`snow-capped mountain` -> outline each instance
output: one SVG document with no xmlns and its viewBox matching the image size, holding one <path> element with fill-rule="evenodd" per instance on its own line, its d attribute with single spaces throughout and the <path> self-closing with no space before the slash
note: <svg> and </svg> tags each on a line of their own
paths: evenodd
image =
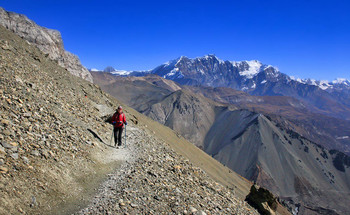
<svg viewBox="0 0 350 215">
<path fill-rule="evenodd" d="M 224 61 L 218 58 L 214 55 L 205 55 L 207 56 L 191 59 L 183 56 L 175 60 L 170 61 L 163 64 L 154 69 L 150 73 L 156 74 L 164 78 L 187 84 L 190 82 L 213 87 L 228 87 L 249 92 L 256 88 L 258 85 L 265 84 L 269 81 L 271 82 L 284 81 L 288 82 L 292 80 L 300 83 L 319 87 L 323 90 L 327 90 L 329 91 L 343 89 L 350 89 L 350 80 L 339 78 L 333 81 L 318 80 L 310 79 L 298 79 L 280 72 L 277 67 L 264 64 L 256 60 L 246 61 Z"/>
<path fill-rule="evenodd" d="M 310 79 L 301 79 L 281 73 L 277 67 L 270 65 L 264 64 L 256 60 L 244 61 L 224 61 L 218 58 L 214 55 L 207 55 L 205 56 L 192 59 L 185 56 L 167 62 L 159 66 L 152 70 L 144 71 L 133 71 L 117 70 L 112 67 L 106 67 L 103 72 L 109 72 L 115 75 L 124 76 L 143 76 L 149 74 L 155 74 L 167 79 L 172 80 L 185 85 L 199 85 L 215 87 L 227 87 L 257 95 L 284 95 L 283 92 L 267 92 L 263 89 L 267 86 L 272 83 L 282 82 L 286 84 L 298 85 L 299 84 L 314 86 L 326 91 L 330 92 L 346 90 L 350 92 L 350 80 L 339 78 L 333 81 L 318 80 Z"/>
<path fill-rule="evenodd" d="M 337 111 L 333 116 L 340 118 L 350 119 L 350 84 L 349 80 L 343 79 L 338 79 L 332 82 L 326 81 L 318 81 L 310 79 L 304 80 L 292 77 L 280 72 L 277 67 L 270 65 L 264 64 L 256 60 L 246 61 L 224 61 L 218 58 L 214 55 L 207 55 L 205 56 L 192 59 L 184 56 L 174 60 L 169 61 L 149 71 L 118 71 L 114 69 L 111 73 L 115 75 L 126 76 L 144 76 L 148 74 L 155 74 L 159 76 L 176 82 L 182 85 L 220 87 L 226 87 L 247 92 L 252 95 L 267 96 L 290 96 L 308 103 L 322 110 L 332 111 L 332 108 L 337 107 Z"/>
<path fill-rule="evenodd" d="M 90 72 L 107 72 L 117 76 L 143 76 L 150 73 L 150 71 L 136 71 L 118 70 L 116 69 L 111 66 L 107 66 L 104 70 L 100 70 L 95 68 L 89 69 Z"/>
<path fill-rule="evenodd" d="M 263 84 L 267 82 L 267 78 L 270 81 L 276 81 L 285 77 L 285 75 L 279 72 L 277 68 L 270 65 L 266 65 L 256 60 L 248 61 L 224 61 L 218 58 L 214 55 L 207 55 L 203 57 L 192 59 L 183 56 L 175 60 L 170 61 L 155 68 L 151 73 L 156 74 L 164 78 L 176 81 L 181 84 L 190 85 L 199 85 L 215 87 L 228 87 L 245 91 L 249 91 L 256 88 L 258 84 Z"/>
<path fill-rule="evenodd" d="M 267 95 L 278 96 L 289 96 L 306 101 L 322 109 L 328 109 L 336 104 L 341 106 L 346 105 L 348 109 L 350 106 L 350 81 L 345 79 L 338 79 L 332 82 L 326 81 L 318 81 L 310 79 L 305 80 L 297 79 L 280 72 L 277 67 L 270 65 L 264 64 L 256 60 L 246 61 L 224 61 L 218 58 L 214 55 L 205 55 L 207 56 L 191 59 L 183 56 L 175 60 L 170 61 L 157 67 L 149 72 L 174 81 L 184 85 L 198 85 L 214 87 L 227 87 L 247 92 L 253 95 L 258 95 L 263 96 Z"/>
<path fill-rule="evenodd" d="M 350 81 L 346 79 L 342 78 L 338 78 L 332 81 L 324 80 L 306 79 L 302 79 L 291 77 L 292 79 L 304 84 L 312 85 L 317 86 L 324 90 L 328 90 L 328 91 L 340 89 L 350 89 Z"/>
</svg>

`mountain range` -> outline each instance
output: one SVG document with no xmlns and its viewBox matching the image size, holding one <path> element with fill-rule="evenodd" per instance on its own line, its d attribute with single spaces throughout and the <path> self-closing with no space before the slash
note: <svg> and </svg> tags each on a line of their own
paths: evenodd
<svg viewBox="0 0 350 215">
<path fill-rule="evenodd" d="M 343 153 L 349 153 L 348 132 L 350 128 L 350 121 L 341 118 L 342 114 L 349 114 L 346 105 L 332 97 L 331 93 L 319 87 L 294 80 L 271 66 L 263 66 L 258 61 L 250 62 L 222 62 L 213 55 L 196 59 L 180 58 L 162 65 L 151 71 L 139 72 L 114 71 L 110 72 L 91 72 L 96 84 L 122 101 L 155 120 L 173 129 L 207 153 L 222 163 L 243 176 L 271 190 L 291 208 L 297 208 L 301 214 L 339 214 L 340 210 L 347 213 L 346 204 L 340 203 L 338 199 L 346 199 L 349 192 L 349 157 Z M 240 91 L 233 89 L 233 85 L 238 88 L 255 83 L 256 87 Z M 334 102 L 335 105 L 322 109 L 326 102 Z M 286 89 L 286 93 L 266 93 L 277 91 L 277 89 Z M 216 75 L 219 70 L 226 78 Z M 217 72 L 207 71 L 211 68 Z M 312 96 L 318 96 L 316 101 Z M 236 71 L 229 77 L 230 72 Z M 224 68 L 231 68 L 224 72 Z M 346 85 L 342 90 L 346 91 Z"/>
<path fill-rule="evenodd" d="M 143 76 L 149 74 L 155 74 L 166 79 L 172 80 L 180 84 L 192 86 L 225 87 L 246 92 L 252 95 L 263 96 L 287 96 L 295 98 L 302 101 L 307 105 L 315 107 L 315 112 L 342 119 L 350 119 L 350 81 L 345 79 L 338 79 L 332 82 L 324 81 L 318 81 L 310 79 L 303 80 L 294 78 L 282 73 L 274 66 L 264 64 L 256 60 L 248 61 L 224 61 L 218 58 L 214 55 L 205 55 L 207 56 L 191 59 L 184 56 L 179 58 L 165 63 L 152 70 L 146 71 L 121 71 L 115 70 L 110 72 L 115 75 L 128 76 Z"/>
<path fill-rule="evenodd" d="M 350 115 L 350 92 L 349 81 L 340 79 L 333 82 L 294 79 L 280 72 L 277 68 L 270 65 L 265 65 L 257 61 L 223 61 L 212 55 L 208 55 L 200 58 L 190 59 L 186 57 L 181 57 L 161 65 L 152 70 L 146 71 L 119 71 L 109 67 L 108 72 L 116 76 L 127 77 L 137 77 L 153 74 L 175 82 L 191 90 L 215 101 L 227 104 L 235 104 L 242 108 L 249 108 L 249 109 L 271 115 L 288 129 L 297 132 L 311 140 L 331 149 L 335 148 L 349 154 L 350 152 L 349 123 Z M 280 119 L 279 116 L 288 119 L 288 123 Z"/>
</svg>

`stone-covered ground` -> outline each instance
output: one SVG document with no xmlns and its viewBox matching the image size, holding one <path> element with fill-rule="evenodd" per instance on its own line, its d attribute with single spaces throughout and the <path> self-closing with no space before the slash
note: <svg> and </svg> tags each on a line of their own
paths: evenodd
<svg viewBox="0 0 350 215">
<path fill-rule="evenodd" d="M 127 140 L 128 148 L 118 150 L 109 146 L 111 126 L 101 118 L 105 115 L 110 114 L 119 103 L 95 85 L 74 76 L 51 60 L 35 47 L 0 26 L 0 214 L 53 214 L 65 211 L 74 212 L 73 203 L 81 207 L 91 202 L 89 207 L 78 212 L 85 214 L 138 214 L 142 213 L 157 214 L 179 213 L 218 214 L 257 214 L 245 202 L 238 200 L 232 191 L 215 182 L 204 172 L 176 153 L 161 140 L 155 138 L 135 115 L 126 112 L 129 123 Z M 102 184 L 107 174 L 108 179 Z"/>
<path fill-rule="evenodd" d="M 121 168 L 114 173 L 109 175 L 109 179 L 101 187 L 100 192 L 94 199 L 93 203 L 87 208 L 79 212 L 79 214 L 157 214 L 161 213 L 170 214 L 257 214 L 257 212 L 244 202 L 239 200 L 232 191 L 213 181 L 204 171 L 194 166 L 187 160 L 183 157 L 177 154 L 163 142 L 157 139 L 145 130 L 131 127 L 127 137 L 127 147 L 132 155 L 130 160 L 124 163 Z"/>
</svg>

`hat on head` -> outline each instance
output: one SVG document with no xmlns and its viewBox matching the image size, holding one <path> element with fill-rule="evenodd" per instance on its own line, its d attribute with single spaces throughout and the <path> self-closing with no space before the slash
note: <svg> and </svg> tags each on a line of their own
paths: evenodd
<svg viewBox="0 0 350 215">
<path fill-rule="evenodd" d="M 118 106 L 117 110 L 122 110 L 122 106 Z"/>
</svg>

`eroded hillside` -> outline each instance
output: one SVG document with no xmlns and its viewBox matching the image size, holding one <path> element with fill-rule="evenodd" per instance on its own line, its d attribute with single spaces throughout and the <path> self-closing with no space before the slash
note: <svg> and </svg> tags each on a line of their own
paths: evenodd
<svg viewBox="0 0 350 215">
<path fill-rule="evenodd" d="M 325 210 L 329 213 L 348 213 L 347 201 L 339 203 L 338 199 L 347 199 L 350 190 L 348 156 L 343 154 L 336 156 L 332 152 L 289 129 L 290 127 L 280 124 L 282 122 L 292 125 L 286 118 L 280 116 L 279 121 L 275 122 L 271 118 L 250 110 L 254 108 L 241 109 L 237 106 L 220 104 L 204 97 L 197 88 L 194 94 L 191 87 L 184 87 L 155 76 L 137 77 L 114 77 L 107 73 L 92 73 L 97 83 L 101 84 L 101 87 L 153 119 L 173 129 L 223 164 L 245 177 L 267 188 L 290 205 L 292 209 L 297 208 L 301 213 L 306 214 L 320 213 Z M 305 120 L 309 120 L 303 106 L 295 107 L 296 99 L 286 98 L 268 98 L 248 96 L 244 93 L 238 93 L 226 90 L 228 98 L 242 100 L 241 105 L 250 100 L 265 99 L 272 104 L 265 103 L 265 111 L 270 107 L 279 108 L 286 115 L 292 111 L 301 115 Z M 122 88 L 129 89 L 126 97 Z M 216 94 L 217 100 L 226 96 Z M 342 167 L 337 167 L 339 161 Z M 177 88 L 170 87 L 176 84 Z"/>
<path fill-rule="evenodd" d="M 251 183 L 228 169 L 169 129 L 126 107 L 126 115 L 129 121 L 127 138 L 128 148 L 119 152 L 109 146 L 111 127 L 103 118 L 113 113 L 113 109 L 120 103 L 93 84 L 74 76 L 46 56 L 34 46 L 0 26 L 0 93 L 1 97 L 0 152 L 0 214 L 51 214 L 63 212 L 72 212 L 91 203 L 90 207 L 80 213 L 106 214 L 110 212 L 117 213 L 188 213 L 202 212 L 220 214 L 234 213 L 241 214 L 256 214 L 258 213 L 242 200 L 248 194 Z M 107 175 L 114 183 L 97 189 Z M 112 180 L 115 175 L 120 176 L 124 180 Z M 98 201 L 90 201 L 94 195 Z"/>
</svg>

